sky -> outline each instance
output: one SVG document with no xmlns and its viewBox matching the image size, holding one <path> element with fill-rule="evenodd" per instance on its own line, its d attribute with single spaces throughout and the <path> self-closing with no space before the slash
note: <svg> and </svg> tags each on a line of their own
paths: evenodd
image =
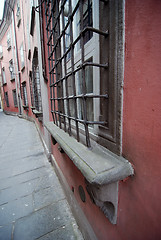
<svg viewBox="0 0 161 240">
<path fill-rule="evenodd" d="M 0 0 L 0 18 L 1 20 L 3 16 L 3 12 L 4 0 Z"/>
</svg>

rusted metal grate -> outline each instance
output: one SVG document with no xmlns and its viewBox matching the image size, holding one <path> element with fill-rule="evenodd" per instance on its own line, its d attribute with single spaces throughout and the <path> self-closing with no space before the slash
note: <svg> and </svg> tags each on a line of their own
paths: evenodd
<svg viewBox="0 0 161 240">
<path fill-rule="evenodd" d="M 50 80 L 50 93 L 51 111 L 54 123 L 58 126 L 66 131 L 71 135 L 73 123 L 76 130 L 76 137 L 79 142 L 80 138 L 80 130 L 79 123 L 84 125 L 86 140 L 86 144 L 89 148 L 91 145 L 90 141 L 89 126 L 93 125 L 103 126 L 108 123 L 105 121 L 96 120 L 92 117 L 89 117 L 89 107 L 93 104 L 90 99 L 104 99 L 108 100 L 108 94 L 96 94 L 88 90 L 87 83 L 87 69 L 92 68 L 99 68 L 108 69 L 108 63 L 96 63 L 91 60 L 86 62 L 85 57 L 85 44 L 92 38 L 94 33 L 107 38 L 108 32 L 93 27 L 92 12 L 93 5 L 93 0 L 81 0 L 75 1 L 74 5 L 72 0 L 57 0 L 53 1 L 47 0 L 44 1 L 46 24 L 48 55 L 48 60 Z M 79 10 L 79 18 L 78 22 L 80 29 L 78 36 L 74 38 L 73 23 Z M 81 63 L 76 68 L 75 65 L 76 60 L 75 57 L 75 50 L 79 43 L 80 53 L 79 58 Z M 77 91 L 76 86 L 76 74 L 80 74 L 81 92 Z M 70 61 L 70 67 L 68 66 Z M 81 105 L 81 111 L 79 110 Z M 92 74 L 93 69 L 90 73 Z"/>
</svg>

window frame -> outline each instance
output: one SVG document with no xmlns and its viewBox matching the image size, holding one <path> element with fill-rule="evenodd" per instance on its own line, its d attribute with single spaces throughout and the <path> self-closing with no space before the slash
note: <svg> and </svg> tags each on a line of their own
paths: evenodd
<svg viewBox="0 0 161 240">
<path fill-rule="evenodd" d="M 12 58 L 9 62 L 9 68 L 11 79 L 11 81 L 15 79 L 14 70 L 14 67 L 13 60 Z M 13 71 L 10 71 L 10 67 L 12 67 L 13 69 Z"/>
<path fill-rule="evenodd" d="M 40 78 L 39 69 L 38 53 L 38 49 L 39 48 L 35 47 L 33 56 L 32 65 L 32 73 L 30 70 L 30 89 L 32 92 L 31 97 L 32 95 L 33 106 L 35 109 L 37 111 L 42 113 L 42 107 L 41 90 Z"/>
<path fill-rule="evenodd" d="M 10 107 L 9 103 L 9 99 L 8 92 L 7 90 L 5 93 L 4 91 L 4 96 L 7 108 L 8 107 Z"/>
<path fill-rule="evenodd" d="M 21 67 L 21 71 L 23 71 L 25 67 L 25 61 L 24 50 L 23 41 L 20 46 L 20 57 Z"/>
<path fill-rule="evenodd" d="M 0 46 L 0 59 L 4 58 L 3 57 L 3 48 L 1 44 Z"/>
<path fill-rule="evenodd" d="M 12 91 L 13 97 L 14 106 L 17 107 L 18 107 L 17 95 L 16 90 L 17 89 L 13 89 Z"/>
<path fill-rule="evenodd" d="M 105 12 L 100 6 L 101 4 L 105 6 L 110 8 L 109 13 L 108 26 L 108 30 L 102 20 L 100 23 L 100 29 L 94 30 L 94 36 L 100 33 L 99 41 L 105 42 L 101 38 L 105 38 L 105 34 L 110 33 L 108 37 L 109 53 L 109 60 L 107 64 L 106 63 L 102 64 L 102 68 L 108 65 L 108 78 L 109 84 L 108 86 L 109 90 L 108 94 L 102 94 L 104 98 L 109 97 L 109 102 L 107 106 L 104 105 L 105 108 L 108 108 L 107 112 L 109 113 L 107 120 L 109 123 L 108 127 L 97 126 L 99 130 L 97 134 L 93 133 L 92 131 L 87 133 L 91 139 L 95 141 L 114 152 L 120 154 L 121 148 L 120 140 L 121 134 L 120 130 L 121 122 L 121 103 L 122 99 L 121 94 L 121 88 L 123 79 L 122 70 L 123 64 L 120 64 L 123 59 L 122 50 L 123 39 L 122 38 L 122 29 L 123 29 L 122 25 L 120 30 L 119 27 L 122 23 L 123 16 L 119 16 L 119 0 L 109 1 L 109 3 L 102 1 L 99 2 L 99 8 L 92 7 L 95 9 L 99 9 L 99 18 L 104 18 L 100 15 L 100 11 L 103 11 L 105 17 L 106 17 Z M 60 45 L 60 38 L 56 36 L 55 39 L 52 35 L 52 30 L 48 19 L 52 17 L 48 12 L 48 16 L 46 16 L 47 35 L 48 41 L 49 69 L 50 79 L 50 86 L 54 86 L 54 81 L 51 80 L 55 77 L 52 72 L 53 66 L 53 62 L 50 62 L 52 49 L 51 41 L 56 41 L 55 45 Z M 58 117 L 60 121 L 57 121 L 55 113 L 54 108 L 55 102 L 52 107 L 52 100 L 57 98 L 61 99 L 58 101 L 61 102 L 63 94 L 57 93 L 60 96 L 57 96 L 51 88 L 51 95 L 50 99 L 51 103 L 51 110 L 55 124 L 67 131 L 65 126 L 63 126 L 65 117 L 63 113 L 58 109 Z M 103 122 L 101 114 L 99 114 L 98 124 Z M 45 12 L 50 10 L 50 4 L 47 6 L 45 6 Z M 74 136 L 74 128 L 72 128 L 69 134 Z M 104 58 L 98 50 L 98 55 L 100 59 Z M 100 82 L 97 87 L 102 92 Z M 76 137 L 79 142 L 81 140 L 78 135 Z M 84 132 L 81 128 L 81 133 L 86 133 L 86 128 Z M 98 1 L 93 1 L 93 5 L 94 4 L 98 3 Z M 61 36 L 60 29 L 57 34 Z M 76 124 L 75 129 L 78 129 L 78 124 Z M 59 52 L 59 58 L 61 58 L 61 54 Z M 103 50 L 100 46 L 100 51 L 104 51 Z M 90 147 L 89 142 L 86 146 Z M 98 65 L 101 65 L 99 61 Z M 119 62 L 120 66 L 117 66 Z M 64 111 L 63 107 L 61 111 Z M 51 10 L 53 7 L 51 5 Z M 90 41 L 86 43 L 87 45 Z M 95 22 L 98 24 L 98 21 Z M 121 50 L 121 53 L 118 51 Z M 61 14 L 59 13 L 57 16 Z M 60 87 L 61 89 L 61 82 Z"/>
<path fill-rule="evenodd" d="M 131 164 L 127 160 L 120 156 L 121 152 L 120 146 L 121 132 L 121 124 L 122 90 L 124 74 L 124 13 L 125 7 L 124 0 L 112 0 L 106 1 L 100 0 L 101 3 L 106 4 L 111 8 L 112 7 L 113 11 L 110 11 L 109 17 L 109 21 L 114 21 L 115 25 L 114 29 L 112 25 L 108 30 L 109 32 L 109 44 L 112 49 L 113 53 L 109 54 L 112 60 L 107 63 L 112 69 L 107 68 L 109 78 L 110 78 L 109 85 L 111 92 L 110 100 L 114 109 L 111 118 L 114 121 L 111 130 L 110 128 L 108 143 L 104 145 L 104 138 L 101 143 L 100 136 L 98 136 L 99 140 L 97 145 L 97 138 L 90 142 L 92 142 L 91 148 L 88 148 L 83 144 L 75 140 L 76 136 L 73 134 L 68 134 L 62 129 L 63 121 L 61 125 L 56 122 L 55 118 L 53 122 L 45 122 L 44 125 L 51 135 L 55 151 L 51 155 L 51 161 L 58 171 L 60 178 L 63 178 L 57 162 L 55 152 L 57 147 L 62 150 L 61 153 L 66 154 L 73 163 L 80 171 L 84 177 L 87 191 L 92 201 L 100 208 L 111 223 L 116 224 L 117 219 L 118 199 L 118 189 L 119 185 L 118 182 L 134 174 L 134 170 Z M 46 24 L 48 43 L 48 58 L 49 70 L 50 86 L 54 86 L 53 77 L 55 78 L 56 73 L 53 73 L 52 57 L 51 53 L 52 49 L 52 45 L 49 40 L 51 37 L 48 32 L 54 32 L 50 29 L 50 25 L 47 20 Z M 46 16 L 46 20 L 51 17 L 47 10 L 50 8 L 50 1 L 44 1 L 44 11 Z M 51 113 L 54 114 L 52 103 L 53 98 L 57 98 L 51 88 L 50 89 Z M 107 30 L 101 21 L 102 31 L 103 32 Z M 107 14 L 104 7 L 104 18 Z M 99 86 L 102 92 L 104 85 Z M 111 210 L 111 205 L 114 210 L 112 214 Z M 61 79 L 56 82 L 61 84 Z M 82 133 L 81 138 L 86 137 Z M 59 116 L 63 119 L 63 114 Z M 56 44 L 59 44 L 59 38 Z M 104 39 L 101 39 L 101 45 Z M 71 14 L 69 18 L 73 18 Z M 108 192 L 110 194 L 103 194 Z M 100 53 L 100 59 L 102 56 Z M 58 96 L 61 101 L 62 99 Z"/>
<path fill-rule="evenodd" d="M 5 67 L 2 67 L 2 81 L 3 85 L 7 84 L 5 71 Z"/>
<path fill-rule="evenodd" d="M 7 33 L 7 50 L 9 51 L 11 48 L 11 36 L 10 29 Z"/>
<path fill-rule="evenodd" d="M 23 82 L 22 85 L 22 89 L 23 97 L 24 107 L 28 107 L 28 100 L 27 91 L 26 82 Z"/>
<path fill-rule="evenodd" d="M 20 1 L 18 0 L 16 6 L 17 9 L 16 10 L 17 24 L 18 29 L 19 28 L 21 21 L 21 14 L 20 5 Z"/>
</svg>

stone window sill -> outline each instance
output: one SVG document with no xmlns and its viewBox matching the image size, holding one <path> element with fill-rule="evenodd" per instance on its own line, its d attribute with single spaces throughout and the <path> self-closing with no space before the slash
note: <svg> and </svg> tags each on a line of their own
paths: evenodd
<svg viewBox="0 0 161 240">
<path fill-rule="evenodd" d="M 43 117 L 43 113 L 38 111 L 35 109 L 34 109 L 31 111 L 35 114 L 36 118 L 41 117 Z"/>
<path fill-rule="evenodd" d="M 107 184 L 121 180 L 122 180 L 131 175 L 133 175 L 133 169 L 131 164 L 127 160 L 122 157 L 116 155 L 106 149 L 103 148 L 97 145 L 92 149 L 90 149 L 78 142 L 72 137 L 71 137 L 52 122 L 50 122 L 45 124 L 45 126 L 48 130 L 52 136 L 59 144 L 64 151 L 82 173 L 89 183 L 98 185 L 102 185 Z"/>
<path fill-rule="evenodd" d="M 52 136 L 53 144 L 59 143 L 59 149 L 62 154 L 65 152 L 73 162 L 77 168 L 81 171 L 86 180 L 86 189 L 91 199 L 101 210 L 109 220 L 112 224 L 116 224 L 117 220 L 118 196 L 118 189 L 119 185 L 118 182 L 135 173 L 132 166 L 127 160 L 120 156 L 119 156 L 100 146 L 96 143 L 91 150 L 81 143 L 77 142 L 74 138 L 69 136 L 68 134 L 58 127 L 52 122 L 49 122 L 44 124 L 47 129 Z"/>
<path fill-rule="evenodd" d="M 26 110 L 29 108 L 28 105 L 23 105 L 23 108 Z"/>
</svg>

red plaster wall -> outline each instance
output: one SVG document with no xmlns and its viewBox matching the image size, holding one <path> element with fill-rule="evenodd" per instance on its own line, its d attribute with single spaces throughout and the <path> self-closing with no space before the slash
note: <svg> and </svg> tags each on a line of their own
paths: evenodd
<svg viewBox="0 0 161 240">
<path fill-rule="evenodd" d="M 161 194 L 160 190 L 161 186 L 161 101 L 161 16 L 161 1 L 157 0 L 135 0 L 131 1 L 126 1 L 125 25 L 126 29 L 125 40 L 125 69 L 124 92 L 123 130 L 123 154 L 129 161 L 133 163 L 135 170 L 135 177 L 128 182 L 120 184 L 120 203 L 119 207 L 120 215 L 119 222 L 122 227 L 126 228 L 123 239 L 133 239 L 137 240 L 142 239 L 157 240 L 161 239 L 161 230 L 160 226 L 161 220 Z"/>
</svg>

